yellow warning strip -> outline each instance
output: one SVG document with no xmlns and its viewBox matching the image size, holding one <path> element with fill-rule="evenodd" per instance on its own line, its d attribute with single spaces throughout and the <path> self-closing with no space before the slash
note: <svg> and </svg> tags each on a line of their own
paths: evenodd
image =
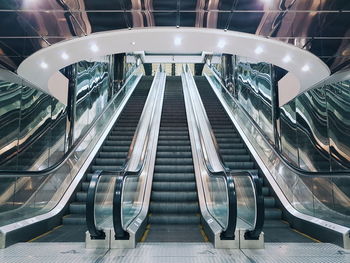
<svg viewBox="0 0 350 263">
<path fill-rule="evenodd" d="M 308 238 L 313 241 L 319 243 L 320 243 L 322 242 L 308 235 L 297 230 L 292 228 L 293 231 L 307 238 Z"/>
<path fill-rule="evenodd" d="M 208 238 L 205 233 L 202 226 L 200 225 L 199 224 L 200 232 L 204 240 L 204 242 L 208 242 L 209 241 Z"/>
<path fill-rule="evenodd" d="M 150 225 L 147 225 L 146 229 L 140 241 L 141 242 L 145 242 L 146 239 L 150 230 Z"/>
<path fill-rule="evenodd" d="M 291 228 L 293 231 L 313 241 L 319 243 L 321 243 L 321 241 L 314 238 L 308 235 L 297 230 L 293 228 Z M 281 220 L 282 222 L 289 225 L 290 226 L 289 222 L 282 220 Z"/>
<path fill-rule="evenodd" d="M 64 225 L 59 225 L 61 226 L 58 226 L 47 232 L 32 239 L 27 242 L 32 242 L 41 238 L 49 234 L 58 229 L 62 227 Z"/>
</svg>

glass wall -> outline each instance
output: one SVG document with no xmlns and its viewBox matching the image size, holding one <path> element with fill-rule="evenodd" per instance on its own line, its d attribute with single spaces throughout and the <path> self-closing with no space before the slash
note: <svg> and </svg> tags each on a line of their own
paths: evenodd
<svg viewBox="0 0 350 263">
<path fill-rule="evenodd" d="M 272 114 L 272 91 L 273 87 L 272 78 L 272 65 L 267 63 L 255 61 L 256 60 L 235 56 L 233 60 L 234 74 L 233 73 L 235 85 L 234 89 L 229 89 L 230 93 L 233 95 L 249 114 L 262 131 L 264 131 L 267 138 L 272 142 L 274 141 L 273 123 Z M 216 66 L 218 72 L 218 66 Z"/>
<path fill-rule="evenodd" d="M 64 153 L 66 106 L 51 96 L 34 87 L 30 84 L 22 80 L 18 79 L 17 83 L 0 79 L 0 120 L 1 125 L 0 134 L 0 170 L 41 170 L 46 168 L 57 159 L 60 159 Z"/>
<path fill-rule="evenodd" d="M 269 142 L 273 145 L 292 166 L 305 171 L 317 172 L 338 171 L 350 168 L 350 80 L 315 87 L 301 94 L 286 104 L 279 107 L 274 97 L 277 93 L 278 84 L 274 82 L 274 69 L 273 65 L 248 58 L 236 56 L 232 56 L 233 66 L 233 87 L 225 87 L 249 115 Z M 210 66 L 217 75 L 222 72 L 225 65 L 221 63 Z M 274 108 L 277 113 L 273 114 Z"/>
<path fill-rule="evenodd" d="M 282 154 L 294 165 L 303 170 L 316 172 L 319 171 L 339 171 L 350 168 L 350 80 L 313 88 L 305 92 L 281 107 L 281 119 L 280 123 L 281 129 L 281 146 Z"/>
<path fill-rule="evenodd" d="M 78 139 L 80 136 L 84 135 L 91 124 L 100 114 L 106 106 L 108 102 L 108 96 L 110 84 L 109 81 L 109 71 L 110 73 L 108 57 L 104 57 L 98 62 L 92 62 L 82 61 L 74 65 L 76 68 L 76 112 L 74 130 L 74 141 Z"/>
<path fill-rule="evenodd" d="M 70 80 L 70 90 L 73 94 L 75 103 L 72 110 L 73 118 L 67 117 L 68 107 L 56 99 L 33 86 L 16 75 L 2 69 L 0 80 L 0 170 L 15 170 L 19 171 L 32 170 L 36 171 L 45 169 L 57 163 L 69 149 L 67 137 L 69 133 L 67 125 L 70 119 L 74 120 L 72 142 L 73 143 L 86 134 L 91 125 L 103 111 L 113 96 L 113 78 L 110 74 L 113 63 L 112 56 L 104 56 L 95 61 L 81 61 L 68 67 L 74 67 L 75 76 Z M 135 65 L 128 65 L 130 69 L 135 69 Z M 65 68 L 60 71 L 65 73 Z M 9 77 L 13 81 L 8 81 Z M 128 72 L 123 74 L 132 74 Z"/>
</svg>

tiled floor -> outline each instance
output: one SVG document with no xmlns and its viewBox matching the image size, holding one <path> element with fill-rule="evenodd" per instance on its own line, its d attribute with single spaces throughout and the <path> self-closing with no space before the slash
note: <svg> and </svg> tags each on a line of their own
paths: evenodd
<svg viewBox="0 0 350 263">
<path fill-rule="evenodd" d="M 252 263 L 267 262 L 271 263 L 275 262 L 281 263 L 286 262 L 291 263 L 300 262 L 304 263 L 309 262 L 330 262 L 334 263 L 339 262 L 350 262 L 350 250 L 345 250 L 337 246 L 331 244 L 317 243 L 265 243 L 265 249 L 241 249 L 243 250 L 214 249 L 210 243 L 140 243 L 136 249 L 115 249 L 111 250 L 99 249 L 84 249 L 84 243 L 19 243 L 0 251 L 0 263 L 45 262 L 82 262 L 86 263 L 93 262 L 99 263 L 112 262 L 159 262 L 164 263 L 199 262 L 203 263 L 210 262 L 243 262 Z"/>
</svg>

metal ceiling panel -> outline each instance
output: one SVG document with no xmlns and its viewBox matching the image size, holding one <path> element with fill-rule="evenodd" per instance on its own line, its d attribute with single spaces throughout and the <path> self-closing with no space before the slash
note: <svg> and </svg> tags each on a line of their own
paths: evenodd
<svg viewBox="0 0 350 263">
<path fill-rule="evenodd" d="M 224 29 L 256 34 L 277 39 L 311 51 L 325 61 L 333 69 L 345 68 L 350 60 L 350 0 L 344 0 L 180 0 L 17 0 L 2 0 L 0 4 L 0 50 L 1 64 L 15 70 L 23 56 L 27 56 L 44 47 L 65 40 L 107 30 L 161 26 L 200 27 Z"/>
</svg>

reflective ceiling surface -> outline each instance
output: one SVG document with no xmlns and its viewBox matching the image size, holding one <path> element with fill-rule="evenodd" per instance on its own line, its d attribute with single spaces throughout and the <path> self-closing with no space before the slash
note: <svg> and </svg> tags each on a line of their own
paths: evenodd
<svg viewBox="0 0 350 263">
<path fill-rule="evenodd" d="M 260 35 L 292 44 L 310 51 L 322 59 L 334 72 L 340 69 L 350 67 L 350 0 L 0 0 L 0 66 L 13 70 L 28 56 L 40 49 L 61 41 L 102 31 L 129 28 L 161 26 L 214 28 L 232 30 Z"/>
</svg>

